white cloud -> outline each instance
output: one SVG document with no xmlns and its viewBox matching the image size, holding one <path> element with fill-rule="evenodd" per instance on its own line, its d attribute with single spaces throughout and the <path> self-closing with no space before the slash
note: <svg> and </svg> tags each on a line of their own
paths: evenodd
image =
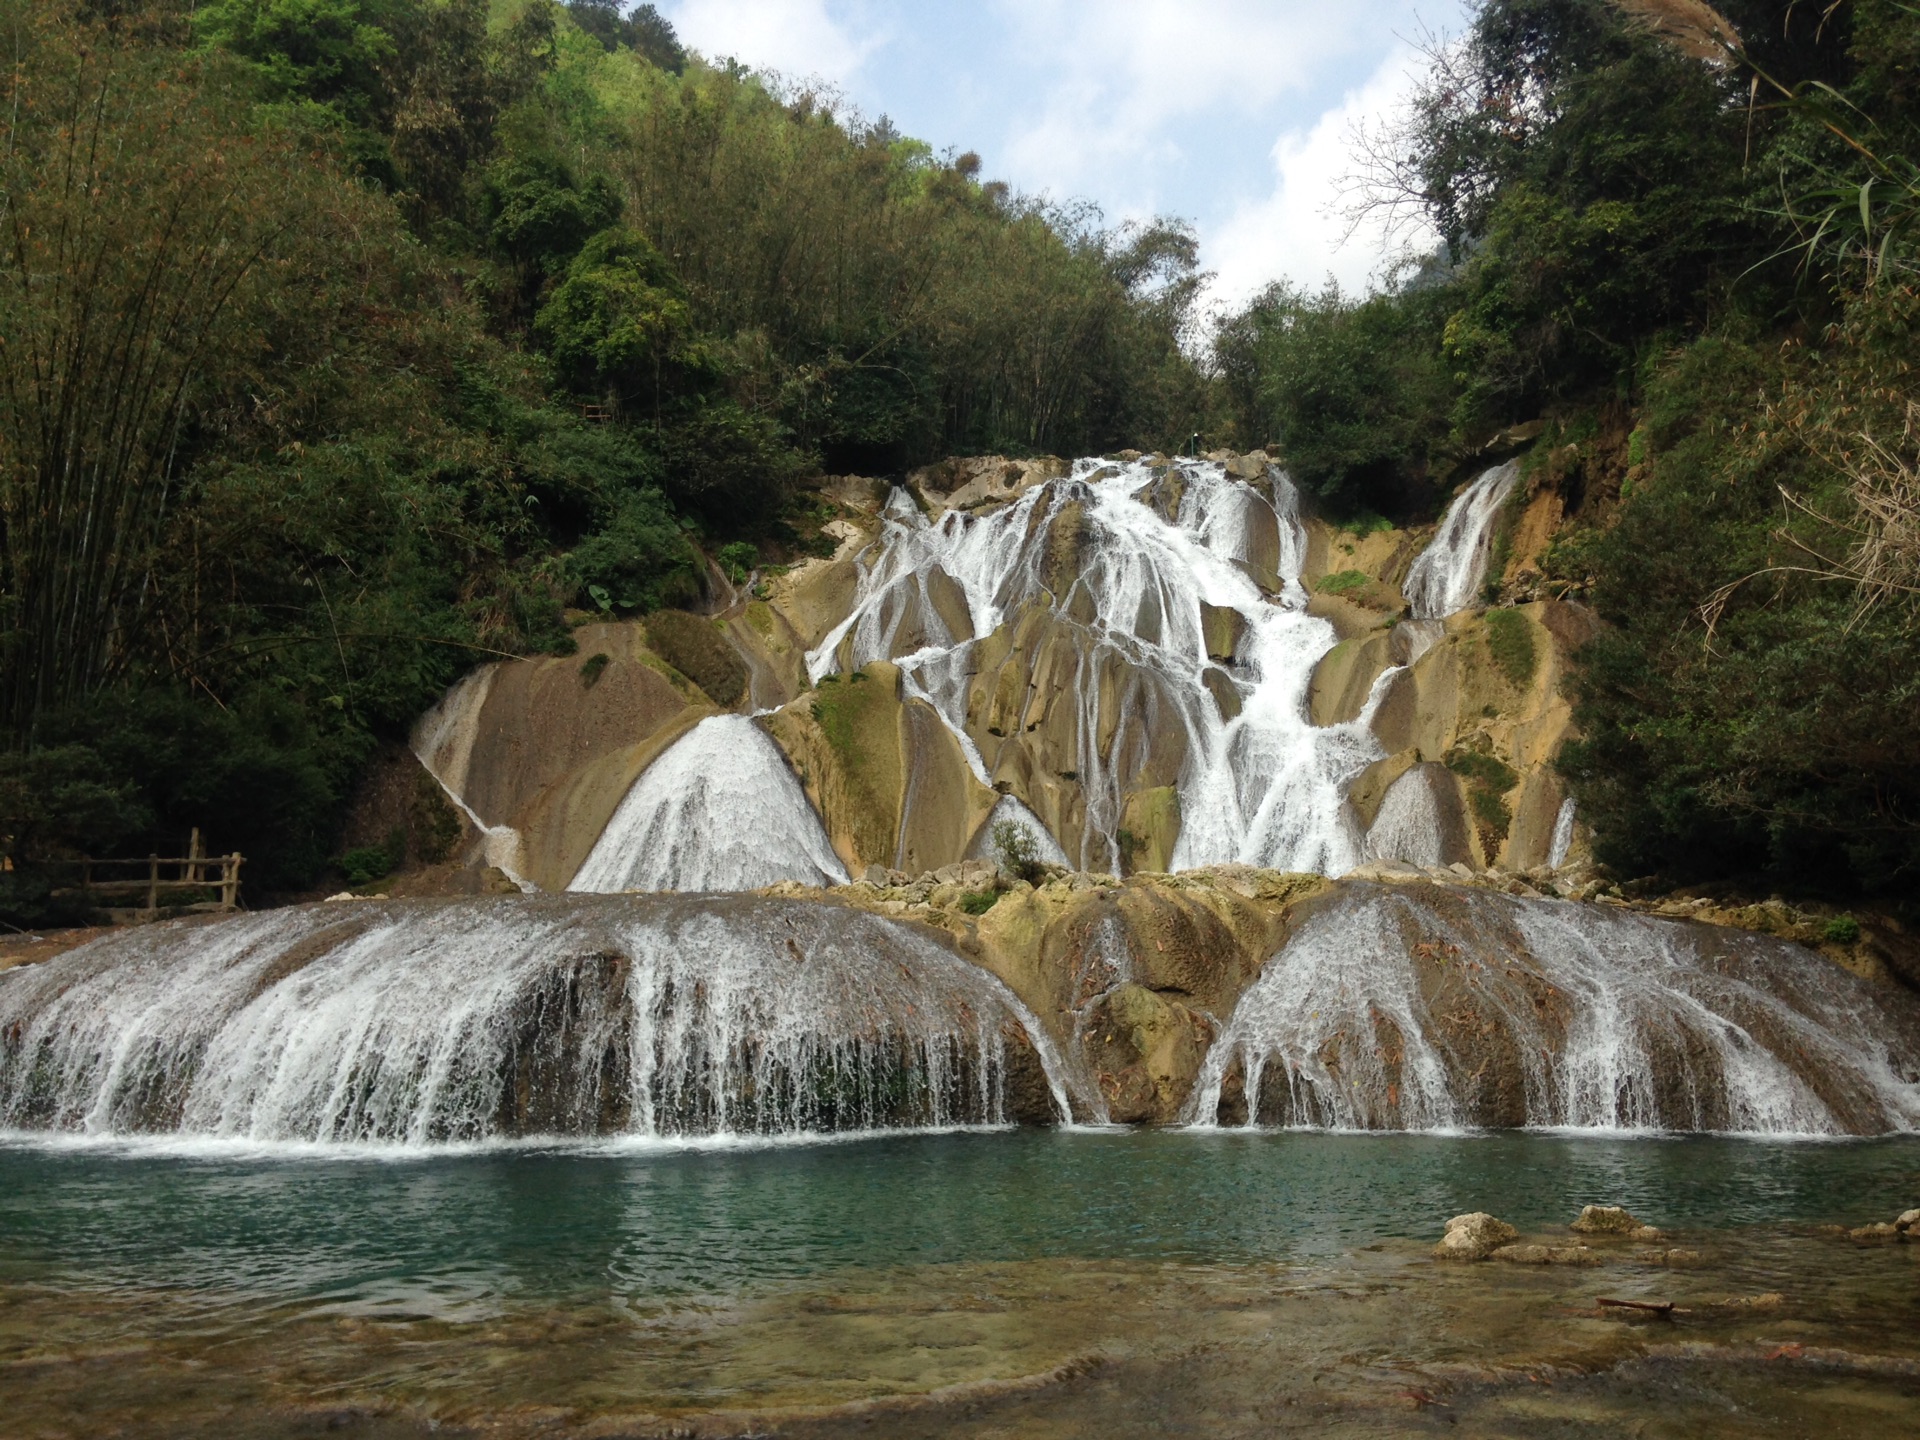
<svg viewBox="0 0 1920 1440">
<path fill-rule="evenodd" d="M 1018 120 L 1005 158 L 1017 183 L 1057 194 L 1110 192 L 1126 176 L 1138 183 L 1144 169 L 1204 159 L 1187 153 L 1166 132 L 1178 121 L 1261 112 L 1289 92 L 1310 88 L 1324 67 L 1377 45 L 1381 9 L 1398 6 L 1363 0 L 1343 6 L 1276 4 L 1269 0 L 1112 0 L 1098 5 L 1076 0 L 1002 0 L 1000 10 L 1020 52 L 1046 56 L 1049 79 L 1038 106 Z"/>
<path fill-rule="evenodd" d="M 1360 291 L 1383 278 L 1386 265 L 1407 247 L 1425 248 L 1437 241 L 1432 232 L 1418 227 L 1390 236 L 1381 217 L 1367 217 L 1351 235 L 1341 183 L 1356 170 L 1355 142 L 1360 126 L 1376 131 L 1400 112 L 1425 67 L 1413 48 L 1399 45 L 1364 83 L 1306 129 L 1284 132 L 1273 145 L 1274 188 L 1266 197 L 1243 205 L 1203 237 L 1203 261 L 1216 272 L 1211 299 L 1216 303 L 1238 303 L 1277 278 L 1316 289 L 1331 275 L 1345 290 Z"/>
<path fill-rule="evenodd" d="M 841 86 L 848 82 L 886 38 L 881 32 L 857 36 L 830 16 L 826 0 L 683 0 L 662 8 L 684 44 L 715 60 L 730 57 L 754 68 L 775 70 L 799 79 L 821 78 Z"/>
</svg>

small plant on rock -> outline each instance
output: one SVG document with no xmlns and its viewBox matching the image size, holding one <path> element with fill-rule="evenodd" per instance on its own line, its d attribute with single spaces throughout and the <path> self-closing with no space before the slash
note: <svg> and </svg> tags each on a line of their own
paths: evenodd
<svg viewBox="0 0 1920 1440">
<path fill-rule="evenodd" d="M 1847 913 L 1829 919 L 1824 928 L 1824 937 L 1827 942 L 1845 945 L 1851 945 L 1859 939 L 1861 934 L 1861 926 L 1855 918 Z"/>
<path fill-rule="evenodd" d="M 991 832 L 991 840 L 1001 866 L 1014 875 L 1031 883 L 1036 880 L 1041 870 L 1037 840 L 1028 826 L 1014 819 L 1004 819 L 994 823 Z"/>
</svg>

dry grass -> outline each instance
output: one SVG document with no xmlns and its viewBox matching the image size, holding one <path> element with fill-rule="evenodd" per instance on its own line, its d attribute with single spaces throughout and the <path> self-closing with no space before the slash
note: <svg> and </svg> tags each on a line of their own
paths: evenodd
<svg viewBox="0 0 1920 1440">
<path fill-rule="evenodd" d="M 1616 8 L 1630 17 L 1638 27 L 1661 38 L 1691 58 L 1723 63 L 1742 53 L 1743 45 L 1737 30 L 1724 16 L 1701 0 L 1612 0 Z"/>
</svg>

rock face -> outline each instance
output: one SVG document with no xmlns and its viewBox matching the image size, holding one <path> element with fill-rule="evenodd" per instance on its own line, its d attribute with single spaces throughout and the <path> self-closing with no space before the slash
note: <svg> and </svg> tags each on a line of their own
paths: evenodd
<svg viewBox="0 0 1920 1440">
<path fill-rule="evenodd" d="M 751 596 L 713 579 L 719 612 L 579 627 L 579 657 L 508 662 L 475 672 L 423 724 L 419 751 L 479 827 L 468 853 L 546 890 L 566 885 L 634 778 L 704 716 L 725 709 L 781 712 L 768 725 L 804 783 L 846 865 L 928 870 L 979 851 L 988 791 L 1018 799 L 1078 866 L 1129 875 L 1231 858 L 1338 872 L 1369 858 L 1527 870 L 1582 848 L 1552 761 L 1571 724 L 1560 687 L 1569 654 L 1592 633 L 1587 612 L 1556 601 L 1414 621 L 1402 590 L 1432 536 L 1426 531 L 1345 532 L 1296 511 L 1292 493 L 1266 453 L 1220 454 L 1211 470 L 1130 453 L 1104 465 L 976 456 L 918 470 L 903 489 L 847 476 L 821 482 L 838 551 L 765 576 Z M 862 673 L 891 686 L 884 706 L 830 690 Z M 1304 697 L 1272 691 L 1275 665 L 1308 663 Z M 896 576 L 886 557 L 917 524 L 924 539 Z M 1525 542 L 1553 517 L 1527 499 Z M 1254 587 L 1233 598 L 1214 564 Z M 905 677 L 886 671 L 908 656 L 919 657 Z M 1275 615 L 1300 621 L 1276 639 Z"/>
<path fill-rule="evenodd" d="M 1441 1260 L 1476 1261 L 1487 1259 L 1503 1247 L 1518 1239 L 1519 1232 L 1512 1226 L 1484 1212 L 1473 1212 L 1453 1217 L 1447 1222 L 1444 1236 L 1434 1249 L 1434 1257 Z"/>
</svg>

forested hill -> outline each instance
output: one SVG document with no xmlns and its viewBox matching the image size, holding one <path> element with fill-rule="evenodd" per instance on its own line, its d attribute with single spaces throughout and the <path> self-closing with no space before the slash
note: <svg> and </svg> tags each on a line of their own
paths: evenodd
<svg viewBox="0 0 1920 1440">
<path fill-rule="evenodd" d="M 955 451 L 1068 452 L 1169 441 L 1194 429 L 1205 386 L 1177 343 L 1194 294 L 1192 237 L 1174 224 L 1106 230 L 1092 211 L 1053 209 L 982 179 L 974 155 L 945 155 L 804 89 L 686 53 L 650 6 L 625 17 L 609 0 L 220 0 L 200 6 L 2 0 L 0 430 L 5 759 L 0 762 L 0 818 L 16 915 L 35 910 L 31 860 L 69 850 L 175 851 L 192 824 L 255 859 L 248 878 L 267 891 L 310 884 L 331 854 L 341 808 L 368 756 L 479 658 L 569 645 L 566 606 L 631 613 L 696 594 L 704 551 L 736 566 L 804 548 L 818 518 L 795 482 L 820 470 L 884 473 Z"/>
<path fill-rule="evenodd" d="M 1592 603 L 1609 626 L 1582 654 L 1575 715 L 1587 738 L 1561 757 L 1601 855 L 1625 878 L 1879 896 L 1898 904 L 1920 893 L 1920 403 L 1920 10 L 1907 0 L 1728 0 L 1480 0 L 1462 37 L 1439 49 L 1399 129 L 1375 135 L 1366 198 L 1438 232 L 1442 244 L 1385 293 L 1364 299 L 1278 288 L 1223 324 L 1216 348 L 1221 383 L 1241 428 L 1281 439 L 1293 476 L 1346 510 L 1423 515 L 1465 466 L 1519 453 L 1526 469 L 1514 509 L 1550 490 L 1566 517 L 1531 582 L 1489 600 L 1567 597 Z"/>
<path fill-rule="evenodd" d="M 1228 315 L 1199 316 L 1195 239 L 1178 221 L 1110 229 L 1094 211 L 1031 201 L 839 100 L 685 50 L 655 10 L 595 0 L 0 0 L 0 727 L 0 917 L 43 924 L 51 859 L 176 849 L 191 825 L 249 856 L 252 887 L 293 891 L 322 879 L 368 759 L 477 661 L 572 646 L 568 611 L 628 615 L 692 601 L 706 571 L 801 557 L 833 512 L 807 482 L 821 473 L 893 474 L 948 453 L 1065 454 L 1210 443 L 1275 448 L 1317 507 L 1348 524 L 1431 522 L 1455 487 L 1493 459 L 1523 458 L 1517 508 L 1551 491 L 1563 517 L 1538 573 L 1486 600 L 1578 599 L 1609 623 L 1581 656 L 1578 744 L 1562 758 L 1602 856 L 1622 877 L 1903 899 L 1920 887 L 1920 345 L 1920 15 L 1908 0 L 1479 0 L 1395 128 L 1374 135 L 1365 194 L 1440 240 L 1369 297 L 1279 287 Z"/>
</svg>

